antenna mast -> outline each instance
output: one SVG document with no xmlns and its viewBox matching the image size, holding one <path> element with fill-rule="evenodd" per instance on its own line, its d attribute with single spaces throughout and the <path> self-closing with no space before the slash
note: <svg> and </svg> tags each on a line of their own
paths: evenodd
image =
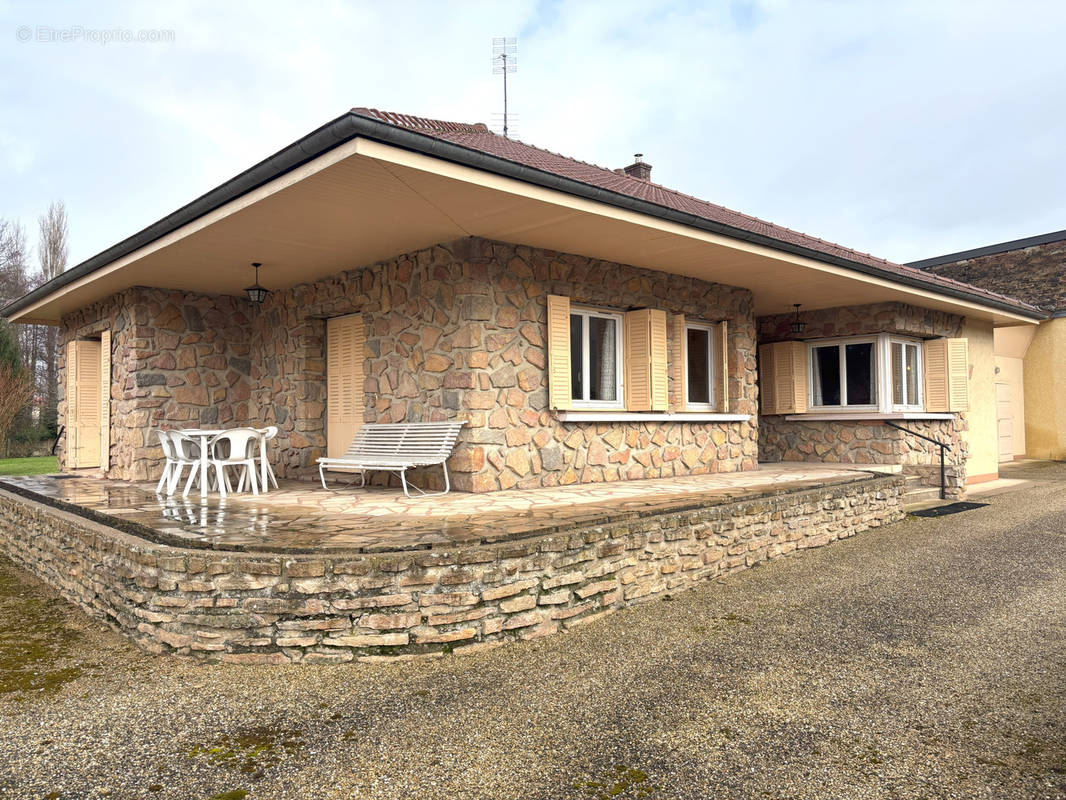
<svg viewBox="0 0 1066 800">
<path fill-rule="evenodd" d="M 503 95 L 504 101 L 503 124 L 503 137 L 508 138 L 508 109 L 507 86 L 507 74 L 517 72 L 517 47 L 516 38 L 495 37 L 492 41 L 492 68 L 493 74 L 503 74 Z"/>
</svg>

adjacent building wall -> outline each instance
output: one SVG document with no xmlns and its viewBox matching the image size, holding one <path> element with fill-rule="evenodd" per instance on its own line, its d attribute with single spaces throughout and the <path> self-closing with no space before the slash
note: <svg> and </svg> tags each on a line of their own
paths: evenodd
<svg viewBox="0 0 1066 800">
<path fill-rule="evenodd" d="M 1066 387 L 1066 317 L 1050 319 L 1040 325 L 1026 355 L 1024 373 L 1026 452 L 1032 458 L 1066 459 Z"/>
</svg>

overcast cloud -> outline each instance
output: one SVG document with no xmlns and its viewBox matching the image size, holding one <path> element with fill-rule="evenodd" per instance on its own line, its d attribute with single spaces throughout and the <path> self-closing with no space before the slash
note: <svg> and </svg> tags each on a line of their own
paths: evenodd
<svg viewBox="0 0 1066 800">
<path fill-rule="evenodd" d="M 799 2 L 415 2 L 171 2 L 0 3 L 0 217 L 20 220 L 35 237 L 37 216 L 55 198 L 66 201 L 70 217 L 71 261 L 76 263 L 131 234 L 355 105 L 490 125 L 501 106 L 500 78 L 490 75 L 490 37 L 518 36 L 520 68 L 509 86 L 519 139 L 607 167 L 621 167 L 642 151 L 660 184 L 899 262 L 1066 228 L 1066 102 L 1066 3 L 941 1 Z M 116 29 L 173 42 L 91 42 Z M 78 41 L 40 41 L 66 33 Z"/>
</svg>

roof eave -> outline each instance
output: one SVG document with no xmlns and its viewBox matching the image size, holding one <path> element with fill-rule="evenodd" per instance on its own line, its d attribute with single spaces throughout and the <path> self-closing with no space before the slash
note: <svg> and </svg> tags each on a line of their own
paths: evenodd
<svg viewBox="0 0 1066 800">
<path fill-rule="evenodd" d="M 955 287 L 947 287 L 747 231 L 520 164 L 430 136 L 395 126 L 352 112 L 347 112 L 137 233 L 68 270 L 2 309 L 0 315 L 7 318 L 45 299 L 54 292 L 121 258 L 346 142 L 360 136 L 433 157 L 673 222 L 716 234 L 804 257 L 896 283 L 1036 320 L 1045 319 L 1047 315 L 1034 307 L 990 298 Z"/>
</svg>

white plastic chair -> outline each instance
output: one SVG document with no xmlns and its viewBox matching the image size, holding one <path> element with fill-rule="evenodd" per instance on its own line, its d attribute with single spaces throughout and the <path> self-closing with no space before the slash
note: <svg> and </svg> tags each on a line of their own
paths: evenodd
<svg viewBox="0 0 1066 800">
<path fill-rule="evenodd" d="M 256 453 L 261 447 L 262 434 L 254 428 L 237 428 L 219 433 L 208 442 L 208 449 L 211 463 L 215 467 L 220 495 L 224 498 L 230 485 L 226 470 L 230 467 L 241 467 L 241 471 L 237 491 L 242 492 L 246 477 L 254 496 L 259 494 L 256 475 Z M 219 446 L 223 443 L 228 443 L 228 453 L 223 455 Z"/>
<path fill-rule="evenodd" d="M 157 435 L 164 457 L 164 463 L 161 475 L 155 491 L 157 495 L 162 493 L 165 484 L 167 488 L 167 495 L 171 495 L 173 491 L 173 478 L 176 468 L 180 476 L 180 468 L 177 453 L 167 431 L 160 429 L 151 429 L 149 435 Z"/>
<path fill-rule="evenodd" d="M 264 491 L 268 491 L 269 487 L 278 488 L 278 483 L 275 475 L 267 456 L 267 443 L 278 435 L 280 429 L 276 426 L 268 426 L 258 430 L 261 435 L 259 453 L 257 457 L 260 463 L 260 488 Z"/>
<path fill-rule="evenodd" d="M 183 496 L 187 496 L 191 488 L 199 483 L 201 458 L 200 446 L 196 439 L 176 430 L 164 431 L 170 441 L 175 464 L 172 468 L 171 479 L 168 489 L 168 495 L 173 495 L 180 481 L 184 466 L 190 467 L 190 473 L 182 494 Z"/>
</svg>

